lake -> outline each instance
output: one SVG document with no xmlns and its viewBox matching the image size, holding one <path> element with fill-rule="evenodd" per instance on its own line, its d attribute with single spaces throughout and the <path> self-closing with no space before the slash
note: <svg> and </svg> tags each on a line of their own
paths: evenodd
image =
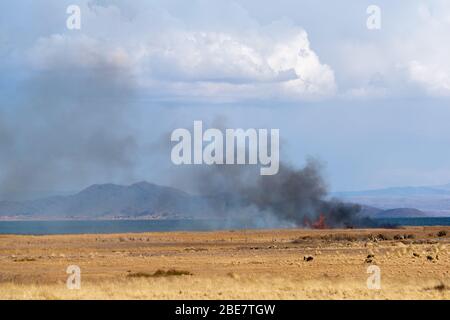
<svg viewBox="0 0 450 320">
<path fill-rule="evenodd" d="M 89 234 L 130 233 L 153 232 L 176 231 L 207 231 L 212 230 L 243 229 L 251 227 L 239 221 L 232 224 L 217 220 L 113 220 L 93 220 L 85 221 L 71 220 L 69 221 L 0 221 L 0 234 L 37 235 L 68 234 Z M 438 218 L 402 218 L 376 219 L 382 225 L 428 226 L 436 225 L 450 226 L 450 217 L 440 217 Z"/>
</svg>

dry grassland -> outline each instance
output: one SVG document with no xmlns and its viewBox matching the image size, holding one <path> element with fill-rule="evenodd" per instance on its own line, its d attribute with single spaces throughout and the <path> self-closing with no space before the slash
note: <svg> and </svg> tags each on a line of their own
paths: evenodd
<svg viewBox="0 0 450 320">
<path fill-rule="evenodd" d="M 448 252 L 450 237 L 450 227 L 409 227 L 396 229 L 348 230 L 282 230 L 156 233 L 100 235 L 29 236 L 0 236 L 0 299 L 450 299 L 450 256 Z M 66 270 L 69 265 L 78 265 L 81 269 L 81 290 L 68 290 L 66 286 Z M 381 290 L 371 290 L 367 289 L 367 267 L 374 264 L 381 268 Z"/>
</svg>

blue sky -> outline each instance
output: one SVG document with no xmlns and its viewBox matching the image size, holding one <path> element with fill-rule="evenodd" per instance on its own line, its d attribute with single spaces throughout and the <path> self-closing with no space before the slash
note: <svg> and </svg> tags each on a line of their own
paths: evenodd
<svg viewBox="0 0 450 320">
<path fill-rule="evenodd" d="M 0 4 L 0 166 L 1 194 L 58 190 L 75 190 L 92 183 L 111 182 L 124 183 L 143 180 L 176 185 L 175 169 L 170 162 L 168 133 L 179 127 L 191 127 L 194 120 L 203 120 L 212 126 L 217 123 L 231 127 L 279 128 L 282 141 L 282 159 L 301 166 L 307 156 L 315 156 L 326 164 L 325 176 L 332 190 L 353 190 L 393 186 L 450 183 L 450 125 L 450 41 L 450 3 L 444 0 L 424 1 L 260 1 L 154 1 L 84 0 L 80 1 L 20 0 Z M 68 30 L 66 8 L 73 3 L 81 7 L 82 30 Z M 366 8 L 373 3 L 381 8 L 381 30 L 368 30 Z"/>
</svg>

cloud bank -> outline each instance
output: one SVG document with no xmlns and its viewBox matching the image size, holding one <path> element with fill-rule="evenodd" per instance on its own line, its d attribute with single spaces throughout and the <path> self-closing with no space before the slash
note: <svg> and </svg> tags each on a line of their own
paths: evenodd
<svg viewBox="0 0 450 320">
<path fill-rule="evenodd" d="M 86 31 L 57 34 L 39 38 L 29 52 L 30 61 L 36 70 L 90 68 L 94 69 L 105 63 L 110 63 L 133 74 L 137 83 L 149 95 L 157 97 L 164 93 L 165 97 L 202 98 L 231 100 L 276 98 L 281 99 L 311 99 L 330 96 L 337 90 L 333 70 L 327 65 L 322 63 L 312 48 L 306 31 L 300 27 L 277 21 L 265 27 L 254 23 L 253 29 L 246 32 L 235 32 L 231 30 L 203 30 L 195 27 L 187 28 L 175 17 L 170 16 L 162 21 L 152 23 L 151 30 L 139 27 L 147 21 L 146 10 L 127 18 L 118 6 L 87 5 L 82 9 Z M 115 28 L 120 30 L 120 34 L 105 33 L 106 26 L 115 21 Z"/>
</svg>

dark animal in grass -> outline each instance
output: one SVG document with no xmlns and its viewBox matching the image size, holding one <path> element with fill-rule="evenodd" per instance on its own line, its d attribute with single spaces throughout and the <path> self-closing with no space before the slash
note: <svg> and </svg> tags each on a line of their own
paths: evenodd
<svg viewBox="0 0 450 320">
<path fill-rule="evenodd" d="M 368 254 L 365 260 L 366 263 L 372 263 L 375 256 L 373 255 L 375 254 Z"/>
</svg>

